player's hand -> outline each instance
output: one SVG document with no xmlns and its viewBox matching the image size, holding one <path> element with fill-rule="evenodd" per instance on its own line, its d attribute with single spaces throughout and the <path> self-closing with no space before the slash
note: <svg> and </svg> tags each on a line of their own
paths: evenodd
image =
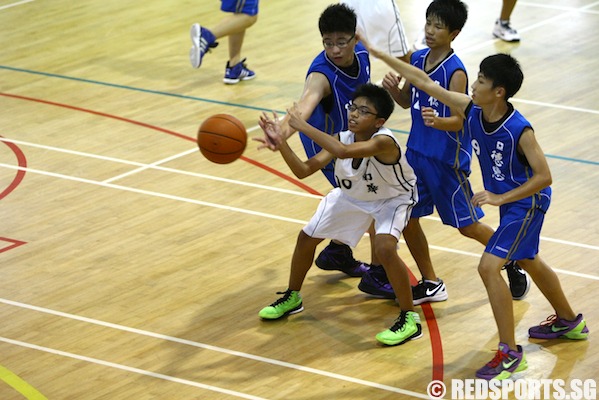
<svg viewBox="0 0 599 400">
<path fill-rule="evenodd" d="M 276 112 L 273 110 L 273 118 L 270 118 L 267 114 L 263 112 L 259 119 L 258 123 L 264 133 L 263 137 L 254 138 L 252 139 L 262 144 L 257 148 L 260 149 L 267 148 L 273 151 L 277 151 L 281 142 L 285 140 L 283 137 L 281 130 L 280 121 Z"/>
<path fill-rule="evenodd" d="M 364 34 L 361 33 L 363 32 L 357 31 L 355 35 L 356 40 L 357 42 L 361 42 L 364 47 L 370 52 L 372 52 L 373 49 L 371 45 L 366 38 Z"/>
<path fill-rule="evenodd" d="M 388 72 L 385 76 L 382 81 L 383 88 L 387 90 L 392 96 L 400 94 L 400 90 L 399 85 L 403 76 L 393 72 Z"/>
<path fill-rule="evenodd" d="M 355 36 L 357 42 L 358 41 L 362 43 L 362 44 L 368 51 L 371 55 L 377 58 L 379 58 L 380 52 L 378 49 L 372 47 L 372 46 L 367 40 L 364 35 L 363 35 L 359 32 L 357 32 Z"/>
<path fill-rule="evenodd" d="M 359 31 L 357 31 L 355 35 L 356 42 L 361 42 L 364 47 L 365 47 L 369 52 L 371 47 L 369 42 L 366 39 L 365 35 L 361 34 L 363 33 Z"/>
<path fill-rule="evenodd" d="M 288 122 L 289 126 L 294 129 L 298 131 L 304 130 L 301 128 L 304 127 L 307 122 L 302 118 L 302 114 L 297 103 L 298 102 L 294 102 L 293 106 L 287 110 L 288 116 L 289 117 Z"/>
<path fill-rule="evenodd" d="M 436 112 L 433 108 L 429 107 L 422 107 L 421 109 L 421 113 L 424 123 L 425 126 L 430 127 L 434 127 L 435 125 L 435 117 L 437 116 Z"/>
<path fill-rule="evenodd" d="M 483 205 L 487 204 L 495 206 L 499 206 L 504 203 L 502 197 L 499 195 L 485 190 L 474 194 L 470 202 L 476 207 L 480 207 Z"/>
</svg>

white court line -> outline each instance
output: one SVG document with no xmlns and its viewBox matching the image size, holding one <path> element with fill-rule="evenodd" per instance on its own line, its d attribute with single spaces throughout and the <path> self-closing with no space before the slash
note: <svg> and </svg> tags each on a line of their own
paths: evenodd
<svg viewBox="0 0 599 400">
<path fill-rule="evenodd" d="M 304 192 L 278 188 L 241 181 L 222 178 L 204 174 L 164 167 L 156 165 L 168 159 L 156 162 L 152 164 L 147 164 L 110 157 L 60 148 L 0 137 L 0 141 L 8 142 L 21 145 L 48 150 L 107 161 L 129 165 L 140 167 L 137 171 L 144 169 L 152 169 L 195 177 L 245 186 L 305 197 L 320 199 L 322 196 L 312 194 Z M 198 150 L 195 148 L 168 158 L 169 161 L 178 157 L 185 155 L 186 153 L 190 154 Z M 115 178 L 110 178 L 104 183 L 109 183 Z"/>
<path fill-rule="evenodd" d="M 255 184 L 197 173 L 165 167 L 161 167 L 157 165 L 167 160 L 169 161 L 188 154 L 192 153 L 197 150 L 192 149 L 151 164 L 147 164 L 93 154 L 70 150 L 11 139 L 0 137 L 0 141 L 8 142 L 46 150 L 50 150 L 64 153 L 130 165 L 141 167 L 135 171 L 140 171 L 146 169 L 154 169 L 179 174 L 191 176 L 251 187 L 311 198 L 319 199 L 323 196 L 303 192 L 281 189 L 263 185 Z M 586 244 L 541 236 L 541 240 L 599 251 L 599 246 L 588 245 Z M 52 175 L 52 173 L 40 171 L 31 170 L 35 172 L 65 179 L 88 181 L 82 178 L 76 178 L 60 174 Z M 91 181 L 90 179 L 88 183 L 98 184 L 102 186 L 113 187 L 109 182 L 115 179 L 114 177 L 103 182 Z M 440 218 L 432 216 L 428 216 L 424 218 L 441 222 Z M 4 164 L 0 164 L 2 166 L 14 169 L 21 169 L 15 166 Z M 211 206 L 214 203 L 206 203 L 197 201 L 198 204 Z M 114 185 L 115 188 L 130 188 L 118 185 Z M 456 251 L 452 251 L 461 254 L 469 254 Z M 303 221 L 301 223 L 305 224 L 307 222 Z M 437 247 L 439 250 L 444 248 Z"/>
<path fill-rule="evenodd" d="M 214 386 L 200 383 L 163 374 L 140 369 L 98 359 L 79 355 L 54 349 L 7 338 L 0 337 L 0 341 L 11 344 L 61 356 L 104 366 L 155 378 L 196 387 L 241 398 L 253 400 L 267 400 L 263 398 Z"/>
<path fill-rule="evenodd" d="M 305 224 L 305 221 L 283 217 L 265 213 L 218 204 L 177 196 L 162 193 L 139 189 L 82 178 L 44 171 L 29 168 L 25 168 L 6 164 L 0 163 L 0 167 L 23 171 L 57 178 L 84 183 L 126 191 L 157 197 L 200 205 L 231 211 L 273 219 L 280 220 L 286 222 Z"/>
<path fill-rule="evenodd" d="M 134 174 L 160 165 L 167 162 L 180 158 L 198 151 L 197 147 L 183 152 L 166 158 L 155 162 L 150 164 L 146 164 L 137 169 L 129 171 L 129 172 L 104 180 L 105 183 L 115 182 L 114 181 Z M 248 134 L 249 133 L 259 128 L 259 126 L 255 126 L 247 130 Z"/>
<path fill-rule="evenodd" d="M 28 172 L 73 181 L 84 183 L 151 196 L 216 208 L 251 215 L 304 225 L 308 222 L 307 221 L 279 216 L 277 215 L 255 211 L 192 199 L 179 196 L 170 195 L 163 193 L 140 189 L 82 178 L 44 171 L 0 163 L 0 167 Z M 481 255 L 454 249 L 439 246 L 429 245 L 430 248 L 453 253 L 477 257 Z M 564 274 L 586 278 L 588 279 L 599 280 L 599 276 L 574 272 L 565 270 L 553 269 L 557 272 L 560 272 Z M 555 242 L 599 251 L 599 246 L 595 246 L 573 242 L 569 242 L 553 239 L 549 239 Z"/>
<path fill-rule="evenodd" d="M 193 148 L 183 152 L 166 158 L 147 165 L 141 166 L 128 172 L 110 178 L 103 181 L 105 183 L 110 183 L 123 178 L 134 174 L 140 172 L 147 170 L 159 165 L 179 158 L 196 152 L 198 151 L 197 148 Z"/>
<path fill-rule="evenodd" d="M 551 9 L 563 11 L 575 12 L 579 12 L 591 14 L 599 14 L 599 11 L 591 10 L 586 9 L 594 6 L 593 5 L 580 8 L 571 7 L 565 6 L 560 6 L 548 4 L 534 3 L 521 1 L 517 3 L 520 6 L 527 6 L 541 8 Z"/>
<path fill-rule="evenodd" d="M 546 103 L 512 97 L 511 100 L 515 102 L 519 102 L 525 104 L 537 105 L 545 107 L 594 114 L 599 114 L 599 110 L 587 109 L 583 108 Z M 586 13 L 599 14 L 599 11 L 589 10 L 588 9 L 599 5 L 599 1 L 580 8 L 564 7 L 559 7 L 534 3 L 530 3 L 522 2 L 517 4 L 554 9 L 564 11 L 568 14 L 580 12 Z M 502 40 L 498 38 L 493 38 L 467 48 L 460 48 L 458 44 L 455 48 L 458 54 L 466 54 L 488 46 Z M 526 32 L 555 21 L 565 19 L 567 15 L 561 14 L 557 16 L 526 27 L 517 29 L 520 32 Z M 381 80 L 376 83 L 381 85 L 382 81 Z M 379 59 L 378 61 L 382 63 Z"/>
<path fill-rule="evenodd" d="M 526 27 L 524 28 L 517 28 L 520 33 L 529 31 L 553 22 L 558 21 L 562 22 L 567 19 L 567 15 L 579 12 L 584 12 L 588 9 L 594 7 L 599 4 L 599 1 L 579 8 L 571 8 L 567 10 L 562 10 L 566 13 L 561 13 L 556 16 Z M 491 45 L 496 42 L 501 41 L 501 39 L 497 38 L 493 38 L 475 45 L 463 49 L 457 46 L 456 47 L 456 52 L 461 55 L 473 52 L 480 49 Z"/>
<path fill-rule="evenodd" d="M 44 313 L 123 331 L 167 341 L 204 349 L 221 353 L 236 357 L 240 357 L 277 366 L 314 374 L 330 378 L 392 392 L 404 394 L 419 398 L 430 399 L 426 395 L 395 387 L 338 374 L 300 365 L 268 358 L 193 341 L 134 328 L 62 312 L 18 302 L 0 298 L 1 303 Z M 71 353 L 59 352 L 56 350 L 44 348 L 52 352 L 69 357 Z M 105 365 L 118 368 L 118 364 L 102 362 Z M 20 345 L 24 342 L 15 343 L 11 339 L 9 343 Z M 31 346 L 39 349 L 39 346 L 29 345 L 27 347 Z M 75 356 L 78 358 L 83 359 L 83 356 Z M 0 340 L 10 340 L 6 339 L 0 337 Z"/>
<path fill-rule="evenodd" d="M 24 0 L 19 2 L 8 4 L 9 5 L 0 6 L 0 10 L 2 10 L 17 6 L 32 2 L 36 0 Z"/>
<path fill-rule="evenodd" d="M 524 104 L 535 105 L 550 108 L 555 108 L 565 110 L 599 115 L 599 110 L 595 110 L 563 105 L 554 104 L 529 100 L 521 99 L 512 97 L 509 101 L 518 102 Z"/>
</svg>

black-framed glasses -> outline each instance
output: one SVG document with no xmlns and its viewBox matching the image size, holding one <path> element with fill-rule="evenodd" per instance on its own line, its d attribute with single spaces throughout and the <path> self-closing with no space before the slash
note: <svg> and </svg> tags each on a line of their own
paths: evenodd
<svg viewBox="0 0 599 400">
<path fill-rule="evenodd" d="M 323 46 L 328 49 L 330 49 L 336 46 L 340 49 L 343 49 L 347 47 L 351 41 L 355 36 L 355 34 L 348 39 L 344 41 L 340 41 L 336 42 L 323 40 Z"/>
<path fill-rule="evenodd" d="M 372 115 L 377 116 L 378 114 L 371 111 L 365 106 L 358 106 L 354 104 L 347 104 L 346 109 L 350 112 L 358 111 L 359 115 L 361 116 L 365 116 L 369 114 Z"/>
</svg>

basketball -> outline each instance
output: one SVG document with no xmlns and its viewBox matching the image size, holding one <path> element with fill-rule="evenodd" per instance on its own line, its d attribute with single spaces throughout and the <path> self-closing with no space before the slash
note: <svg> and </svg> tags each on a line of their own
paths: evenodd
<svg viewBox="0 0 599 400">
<path fill-rule="evenodd" d="M 216 114 L 206 119 L 199 128 L 197 136 L 197 143 L 200 151 L 205 158 L 212 162 L 220 164 L 227 164 L 236 160 L 241 156 L 245 149 L 247 141 L 247 133 L 244 124 L 236 118 L 228 114 Z"/>
</svg>

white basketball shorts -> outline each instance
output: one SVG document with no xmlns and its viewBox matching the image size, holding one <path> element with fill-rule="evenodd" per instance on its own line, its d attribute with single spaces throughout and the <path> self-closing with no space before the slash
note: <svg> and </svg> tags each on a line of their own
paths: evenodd
<svg viewBox="0 0 599 400">
<path fill-rule="evenodd" d="M 308 236 L 316 238 L 337 240 L 352 247 L 356 246 L 374 219 L 375 229 L 376 234 L 389 234 L 395 236 L 398 240 L 410 217 L 411 211 L 417 200 L 411 199 L 411 194 L 375 201 L 362 201 L 354 199 L 347 195 L 339 188 L 335 188 L 324 197 L 319 204 L 316 212 L 303 230 Z"/>
</svg>

